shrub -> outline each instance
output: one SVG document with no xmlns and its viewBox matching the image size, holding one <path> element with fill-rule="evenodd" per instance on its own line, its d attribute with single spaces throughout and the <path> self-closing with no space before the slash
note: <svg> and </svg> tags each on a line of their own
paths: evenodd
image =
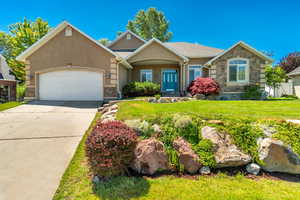
<svg viewBox="0 0 300 200">
<path fill-rule="evenodd" d="M 201 162 L 204 166 L 215 167 L 216 163 L 213 151 L 213 144 L 210 140 L 206 139 L 202 139 L 198 144 L 193 146 L 193 150 L 198 154 L 201 161 Z"/>
<path fill-rule="evenodd" d="M 283 94 L 281 97 L 289 99 L 299 99 L 298 96 L 294 95 Z"/>
<path fill-rule="evenodd" d="M 192 95 L 201 94 L 205 95 L 206 96 L 214 94 L 218 94 L 220 90 L 219 84 L 211 78 L 201 78 L 201 77 L 191 82 L 191 83 L 188 88 L 188 90 Z"/>
<path fill-rule="evenodd" d="M 113 176 L 123 174 L 126 172 L 129 165 L 133 159 L 134 153 L 134 149 L 136 145 L 137 141 L 137 137 L 135 132 L 130 128 L 126 125 L 118 121 L 112 121 L 110 122 L 97 124 L 96 126 L 88 137 L 86 141 L 86 153 L 91 170 L 94 173 L 92 174 L 107 178 Z"/>
<path fill-rule="evenodd" d="M 131 82 L 129 83 L 123 87 L 123 93 L 125 97 L 130 97 L 147 96 L 153 96 L 160 93 L 160 85 L 152 82 Z"/>
<path fill-rule="evenodd" d="M 26 85 L 24 84 L 17 84 L 16 92 L 16 96 L 18 101 L 23 101 L 25 96 L 26 90 Z"/>
<path fill-rule="evenodd" d="M 262 95 L 262 91 L 260 89 L 259 85 L 247 85 L 249 86 L 245 86 L 245 92 L 242 96 L 243 99 L 256 100 L 257 100 L 261 99 Z"/>
</svg>

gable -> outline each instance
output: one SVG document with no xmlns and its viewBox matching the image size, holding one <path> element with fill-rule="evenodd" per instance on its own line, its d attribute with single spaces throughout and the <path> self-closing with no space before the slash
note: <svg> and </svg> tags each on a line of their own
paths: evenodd
<svg viewBox="0 0 300 200">
<path fill-rule="evenodd" d="M 144 44 L 146 42 L 134 34 L 128 31 L 127 31 L 123 34 L 109 45 L 108 47 L 113 50 L 115 51 L 120 50 L 134 50 L 138 48 Z M 131 36 L 128 36 L 129 35 Z"/>
<path fill-rule="evenodd" d="M 109 69 L 111 57 L 112 58 L 116 57 L 108 51 L 86 37 L 78 31 L 72 28 L 72 36 L 65 36 L 65 29 L 56 34 L 55 36 L 42 46 L 31 54 L 27 59 L 30 63 L 31 68 L 33 71 L 38 70 L 49 68 L 66 66 L 70 65 L 74 66 L 87 67 L 92 68 L 90 67 L 98 68 Z"/>
<path fill-rule="evenodd" d="M 75 27 L 68 23 L 69 22 L 64 21 L 55 28 L 48 32 L 45 36 L 40 39 L 27 49 L 18 56 L 17 57 L 16 59 L 19 61 L 25 62 L 25 61 L 27 58 L 28 57 L 36 51 L 43 46 L 48 43 L 49 39 L 50 40 L 58 34 L 62 32 L 63 31 L 66 35 L 67 33 L 67 28 L 71 28 L 71 29 L 76 31 L 101 48 L 102 48 L 106 51 L 117 57 L 117 55 L 112 51 L 87 35 Z"/>
<path fill-rule="evenodd" d="M 215 63 L 223 61 L 225 62 L 226 61 L 233 58 L 243 58 L 256 60 L 256 62 L 259 62 L 259 64 L 265 64 L 266 60 L 262 58 L 256 54 L 255 54 L 248 49 L 240 45 L 238 45 L 228 51 L 226 53 L 219 57 L 211 63 Z"/>
<path fill-rule="evenodd" d="M 140 61 L 149 60 L 163 60 L 176 61 L 180 62 L 184 60 L 184 59 L 185 58 L 181 57 L 174 52 L 173 52 L 169 49 L 161 44 L 157 42 L 154 40 L 150 41 L 147 44 L 136 51 L 136 53 L 128 58 L 128 62 L 132 63 Z"/>
</svg>

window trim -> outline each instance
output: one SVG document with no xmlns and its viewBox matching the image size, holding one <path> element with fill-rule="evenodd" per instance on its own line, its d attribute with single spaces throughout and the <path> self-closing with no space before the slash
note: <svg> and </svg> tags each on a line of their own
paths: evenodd
<svg viewBox="0 0 300 200">
<path fill-rule="evenodd" d="M 146 81 L 142 81 L 142 72 L 144 71 L 145 72 L 146 71 L 151 72 L 151 81 L 147 81 L 149 82 L 153 82 L 153 70 L 151 69 L 140 69 L 140 82 L 148 82 Z"/>
<path fill-rule="evenodd" d="M 193 81 L 190 81 L 190 67 L 194 67 L 197 66 L 198 67 L 199 66 L 200 67 L 200 71 L 201 75 L 200 77 L 203 77 L 203 66 L 200 64 L 190 64 L 189 66 L 188 64 L 188 69 L 187 73 L 188 77 L 187 76 L 188 84 L 189 84 Z"/>
<path fill-rule="evenodd" d="M 250 72 L 249 59 L 245 58 L 241 58 L 237 57 L 238 58 L 232 58 L 227 60 L 227 83 L 238 84 L 245 84 L 249 83 L 249 77 L 250 73 L 248 72 Z M 245 80 L 238 80 L 238 69 L 239 65 L 240 65 L 242 64 L 235 64 L 237 65 L 237 81 L 230 81 L 230 71 L 229 71 L 231 63 L 230 65 L 230 62 L 236 60 L 241 60 L 246 61 L 246 64 L 243 64 L 245 67 L 246 65 L 245 74 Z"/>
</svg>

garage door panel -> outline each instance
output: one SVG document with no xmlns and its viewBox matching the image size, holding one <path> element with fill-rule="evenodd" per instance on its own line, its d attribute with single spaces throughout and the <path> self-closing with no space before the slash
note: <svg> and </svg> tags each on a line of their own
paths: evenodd
<svg viewBox="0 0 300 200">
<path fill-rule="evenodd" d="M 72 71 L 59 71 L 51 72 L 40 74 L 39 79 L 39 95 L 41 100 L 61 100 L 88 101 L 103 100 L 103 77 L 102 73 L 86 71 Z"/>
</svg>

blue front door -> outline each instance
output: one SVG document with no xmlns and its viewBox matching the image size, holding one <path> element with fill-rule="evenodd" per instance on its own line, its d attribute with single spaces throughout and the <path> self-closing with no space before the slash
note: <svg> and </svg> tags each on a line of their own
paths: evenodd
<svg viewBox="0 0 300 200">
<path fill-rule="evenodd" d="M 163 70 L 162 75 L 162 91 L 169 92 L 174 91 L 178 91 L 178 75 L 177 70 Z"/>
</svg>

